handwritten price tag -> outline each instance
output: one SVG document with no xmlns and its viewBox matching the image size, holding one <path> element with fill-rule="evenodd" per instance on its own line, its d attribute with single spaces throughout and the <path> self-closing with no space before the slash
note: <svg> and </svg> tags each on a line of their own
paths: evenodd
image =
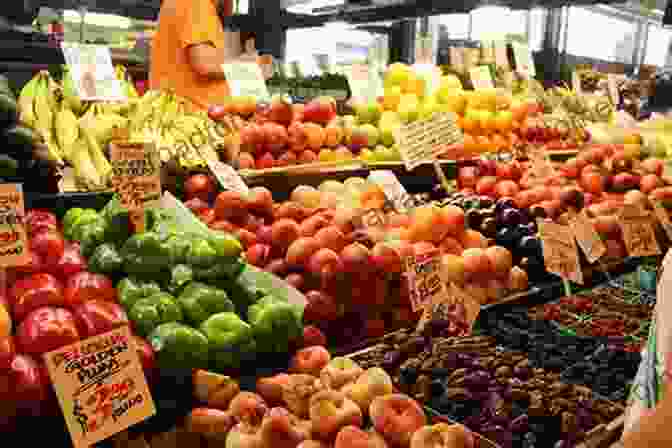
<svg viewBox="0 0 672 448">
<path fill-rule="evenodd" d="M 584 253 L 588 262 L 592 264 L 606 253 L 606 247 L 595 230 L 584 210 L 573 217 L 572 226 L 577 243 Z"/>
<path fill-rule="evenodd" d="M 412 200 L 404 186 L 400 182 L 394 173 L 389 170 L 377 170 L 371 172 L 368 177 L 368 180 L 381 188 L 388 200 L 392 203 L 396 210 L 402 211 L 412 208 L 411 202 Z"/>
<path fill-rule="evenodd" d="M 652 219 L 650 215 L 637 206 L 626 204 L 621 211 L 619 222 L 622 232 L 626 249 L 629 255 L 635 257 L 652 256 L 662 253 L 655 236 Z"/>
<path fill-rule="evenodd" d="M 480 304 L 477 300 L 455 285 L 451 283 L 447 289 L 444 286 L 444 292 L 433 297 L 431 302 L 425 308 L 417 327 L 418 331 L 422 332 L 427 324 L 431 321 L 445 321 L 449 323 L 447 328 L 444 331 L 446 336 L 465 336 L 471 333 L 475 322 L 480 312 Z"/>
<path fill-rule="evenodd" d="M 45 354 L 44 359 L 70 433 L 75 448 L 84 448 L 109 437 L 155 414 L 155 408 L 129 328 L 125 326 L 104 334 L 87 339 Z"/>
<path fill-rule="evenodd" d="M 386 213 L 382 210 L 377 208 L 372 208 L 368 209 L 362 210 L 360 214 L 353 219 L 353 223 L 355 227 L 365 229 L 377 227 L 385 227 L 388 223 L 388 217 Z"/>
<path fill-rule="evenodd" d="M 422 310 L 438 296 L 445 295 L 446 289 L 441 277 L 441 256 L 437 255 L 429 258 L 419 259 L 415 257 L 405 257 L 405 264 L 411 299 L 412 310 L 415 312 Z"/>
<path fill-rule="evenodd" d="M 666 208 L 658 202 L 654 204 L 654 212 L 656 217 L 660 223 L 664 230 L 670 241 L 672 241 L 672 223 L 670 219 Z"/>
<path fill-rule="evenodd" d="M 147 202 L 159 200 L 161 195 L 160 164 L 155 146 L 151 143 L 129 143 L 113 142 L 111 146 L 111 159 L 113 168 L 112 183 L 115 190 L 119 194 L 122 206 L 131 211 L 141 211 Z"/>
<path fill-rule="evenodd" d="M 24 200 L 22 188 L 21 184 L 0 184 L 0 267 L 6 267 L 26 265 L 30 262 L 30 254 L 24 220 Z"/>
<path fill-rule="evenodd" d="M 218 160 L 208 160 L 208 165 L 220 184 L 224 189 L 237 192 L 244 196 L 249 193 L 249 189 L 242 178 L 234 168 Z"/>
<path fill-rule="evenodd" d="M 449 150 L 449 146 L 463 141 L 463 135 L 457 124 L 457 116 L 453 113 L 438 113 L 426 119 L 422 119 L 400 127 L 397 131 L 396 138 L 398 142 L 401 155 L 407 170 L 411 170 L 425 162 L 432 161 L 445 152 Z"/>
<path fill-rule="evenodd" d="M 565 279 L 573 281 L 583 285 L 583 277 L 580 265 L 576 243 L 571 227 L 555 223 L 538 220 L 538 228 L 543 247 L 543 253 L 545 265 L 548 271 L 556 274 Z"/>
</svg>

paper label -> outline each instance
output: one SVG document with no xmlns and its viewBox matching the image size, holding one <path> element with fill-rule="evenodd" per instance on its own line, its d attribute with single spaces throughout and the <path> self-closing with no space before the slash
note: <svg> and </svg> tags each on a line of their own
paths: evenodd
<svg viewBox="0 0 672 448">
<path fill-rule="evenodd" d="M 582 90 L 580 76 L 578 72 L 573 70 L 572 75 L 572 89 L 578 94 L 582 94 Z"/>
<path fill-rule="evenodd" d="M 125 101 L 127 98 L 122 88 L 121 81 L 117 79 L 113 65 L 109 47 L 98 45 L 88 45 L 69 42 L 62 42 L 61 47 L 79 98 L 86 101 Z"/>
<path fill-rule="evenodd" d="M 585 210 L 581 210 L 572 220 L 572 230 L 574 231 L 574 235 L 579 246 L 585 255 L 588 262 L 592 264 L 606 253 L 606 246 L 600 238 L 586 214 Z"/>
<path fill-rule="evenodd" d="M 654 212 L 656 217 L 660 223 L 666 234 L 669 240 L 672 241 L 672 222 L 669 217 L 669 215 L 666 208 L 661 205 L 658 201 L 654 205 Z"/>
<path fill-rule="evenodd" d="M 656 239 L 651 216 L 635 205 L 626 204 L 621 211 L 619 222 L 623 236 L 624 242 L 628 255 L 635 257 L 652 256 L 662 253 Z"/>
<path fill-rule="evenodd" d="M 464 48 L 454 47 L 449 47 L 449 55 L 450 65 L 459 73 L 463 73 L 465 69 L 465 65 Z"/>
<path fill-rule="evenodd" d="M 494 50 L 495 52 L 495 63 L 497 67 L 500 67 L 506 71 L 510 70 L 510 66 L 507 49 L 507 44 L 504 42 L 500 42 L 495 44 Z"/>
<path fill-rule="evenodd" d="M 113 187 L 120 197 L 121 205 L 130 211 L 142 211 L 149 202 L 160 200 L 161 194 L 160 162 L 156 146 L 152 143 L 144 143 L 112 142 L 110 149 L 111 163 L 113 168 L 112 181 Z"/>
<path fill-rule="evenodd" d="M 409 285 L 411 304 L 413 312 L 423 310 L 438 297 L 445 296 L 446 291 L 446 287 L 441 277 L 442 263 L 440 254 L 434 256 L 420 259 L 414 256 L 404 258 L 406 270 L 406 277 Z"/>
<path fill-rule="evenodd" d="M 532 77 L 536 76 L 536 71 L 532 54 L 528 45 L 516 42 L 512 42 L 512 48 L 517 72 L 522 75 L 528 77 Z"/>
<path fill-rule="evenodd" d="M 429 305 L 425 309 L 418 323 L 417 328 L 421 332 L 430 321 L 448 321 L 450 324 L 447 330 L 452 333 L 451 336 L 467 336 L 472 332 L 473 326 L 480 312 L 480 303 L 457 286 L 451 283 L 446 289 L 446 292 L 435 296 Z"/>
<path fill-rule="evenodd" d="M 484 89 L 490 89 L 494 88 L 494 84 L 489 66 L 485 66 L 481 65 L 470 69 L 469 72 L 471 81 L 473 86 L 475 90 Z"/>
<path fill-rule="evenodd" d="M 152 416 L 156 411 L 129 328 L 125 326 L 101 335 L 90 338 L 45 354 L 43 357 L 75 448 L 83 448 L 88 447 Z"/>
<path fill-rule="evenodd" d="M 261 69 L 258 64 L 254 62 L 244 63 L 240 63 L 222 64 L 222 68 L 224 72 L 231 92 L 231 96 L 237 97 L 250 96 L 260 100 L 266 100 L 270 99 L 269 93 Z"/>
<path fill-rule="evenodd" d="M 208 165 L 222 187 L 226 190 L 234 191 L 244 196 L 249 193 L 249 187 L 247 186 L 242 178 L 234 168 L 220 161 L 208 160 Z"/>
<path fill-rule="evenodd" d="M 450 145 L 463 142 L 463 135 L 456 122 L 458 117 L 453 113 L 437 113 L 431 117 L 398 127 L 396 139 L 399 143 L 399 149 L 407 170 L 411 170 L 425 162 L 431 161 L 448 150 Z"/>
<path fill-rule="evenodd" d="M 360 214 L 355 216 L 353 220 L 353 225 L 358 228 L 369 229 L 367 228 L 384 227 L 388 224 L 388 218 L 386 213 L 382 210 L 378 208 L 372 208 L 368 209 L 362 209 Z"/>
<path fill-rule="evenodd" d="M 539 235 L 542 241 L 544 261 L 547 270 L 558 275 L 564 279 L 573 281 L 583 285 L 583 279 L 582 272 L 579 260 L 577 247 L 571 227 L 555 223 L 538 220 Z"/>
<path fill-rule="evenodd" d="M 24 219 L 25 217 L 24 198 L 21 184 L 0 184 L 0 268 L 25 265 L 29 263 L 31 259 Z"/>
<path fill-rule="evenodd" d="M 401 211 L 405 211 L 413 208 L 412 199 L 405 188 L 400 182 L 394 173 L 389 170 L 377 170 L 370 173 L 367 180 L 375 184 L 381 188 L 387 198 L 393 205 L 396 210 Z"/>
<path fill-rule="evenodd" d="M 618 76 L 614 74 L 607 74 L 607 84 L 609 96 L 614 107 L 618 107 L 620 101 L 620 97 L 618 89 Z"/>
<path fill-rule="evenodd" d="M 352 98 L 361 99 L 367 99 L 369 95 L 369 67 L 365 64 L 353 64 L 344 71 L 349 84 Z"/>
</svg>

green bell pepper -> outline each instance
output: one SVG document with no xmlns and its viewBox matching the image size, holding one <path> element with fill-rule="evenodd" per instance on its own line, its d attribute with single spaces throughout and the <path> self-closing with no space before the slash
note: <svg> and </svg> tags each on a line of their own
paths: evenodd
<svg viewBox="0 0 672 448">
<path fill-rule="evenodd" d="M 245 263 L 240 258 L 234 259 L 228 259 L 218 258 L 210 267 L 194 267 L 194 275 L 196 279 L 203 281 L 211 282 L 219 280 L 223 280 L 230 281 L 236 279 L 244 269 Z"/>
<path fill-rule="evenodd" d="M 106 228 L 102 219 L 83 226 L 82 230 L 79 234 L 80 250 L 81 254 L 86 257 L 90 257 L 97 247 L 104 243 Z"/>
<path fill-rule="evenodd" d="M 248 308 L 248 320 L 252 326 L 255 339 L 260 353 L 288 353 L 290 342 L 299 339 L 302 335 L 303 330 L 302 319 L 303 312 L 302 308 L 272 296 L 266 296 Z"/>
<path fill-rule="evenodd" d="M 128 210 L 121 206 L 119 199 L 116 195 L 112 200 L 111 199 L 101 212 L 106 224 L 106 228 L 105 241 L 113 243 L 118 246 L 122 245 L 131 235 L 131 222 Z"/>
<path fill-rule="evenodd" d="M 145 281 L 136 279 L 132 277 L 126 277 L 118 282 L 116 287 L 119 299 L 119 301 L 126 310 L 129 311 L 137 301 L 143 298 L 149 297 L 162 292 L 157 282 L 151 281 Z"/>
<path fill-rule="evenodd" d="M 187 285 L 178 298 L 179 303 L 185 316 L 187 321 L 196 326 L 200 324 L 214 314 L 226 312 L 234 312 L 234 305 L 229 299 L 225 291 L 199 282 L 192 282 Z"/>
<path fill-rule="evenodd" d="M 130 309 L 129 316 L 139 334 L 143 336 L 147 335 L 155 328 L 162 323 L 175 322 L 181 322 L 183 318 L 182 312 L 180 307 L 172 296 L 166 293 L 159 293 L 148 297 L 139 299 Z"/>
<path fill-rule="evenodd" d="M 95 223 L 98 223 L 104 225 L 104 220 L 94 209 L 85 209 L 74 218 L 72 222 L 68 227 L 64 227 L 64 236 L 70 240 L 81 241 L 84 230 Z"/>
<path fill-rule="evenodd" d="M 194 279 L 194 274 L 192 269 L 190 266 L 183 264 L 176 264 L 171 270 L 171 278 L 170 282 L 168 286 L 169 291 L 174 292 L 180 291 L 180 289 L 189 283 Z"/>
<path fill-rule="evenodd" d="M 187 263 L 193 266 L 204 267 L 210 267 L 214 265 L 217 260 L 217 252 L 207 239 L 201 238 L 195 238 L 191 243 L 186 255 L 186 259 Z"/>
<path fill-rule="evenodd" d="M 170 253 L 168 249 L 162 242 L 161 236 L 153 232 L 146 232 L 144 233 L 136 234 L 129 238 L 123 246 L 120 253 L 124 261 L 124 269 L 126 273 L 133 275 L 156 275 L 169 270 L 170 266 Z"/>
<path fill-rule="evenodd" d="M 96 247 L 88 261 L 88 270 L 95 273 L 110 274 L 121 272 L 123 265 L 123 260 L 114 245 L 110 243 L 105 243 Z"/>
<path fill-rule="evenodd" d="M 207 368 L 208 356 L 208 340 L 200 331 L 180 323 L 172 322 L 160 324 L 149 335 L 148 340 L 154 350 L 157 360 L 158 366 L 162 369 L 185 369 L 190 370 L 200 368 Z"/>
<path fill-rule="evenodd" d="M 209 347 L 209 355 L 211 366 L 214 370 L 220 371 L 228 368 L 239 367 L 243 361 L 253 359 L 256 355 L 256 345 L 251 326 L 242 320 L 233 312 L 216 313 L 211 316 L 201 324 L 200 329 L 207 338 Z"/>
<path fill-rule="evenodd" d="M 81 208 L 70 208 L 65 214 L 62 221 L 62 225 L 65 238 L 71 238 L 71 231 L 74 223 L 81 215 L 85 210 Z"/>
<path fill-rule="evenodd" d="M 168 233 L 163 238 L 163 247 L 168 251 L 171 265 L 186 264 L 187 260 L 187 255 L 190 249 L 191 245 L 192 236 L 182 232 L 176 233 Z"/>
</svg>

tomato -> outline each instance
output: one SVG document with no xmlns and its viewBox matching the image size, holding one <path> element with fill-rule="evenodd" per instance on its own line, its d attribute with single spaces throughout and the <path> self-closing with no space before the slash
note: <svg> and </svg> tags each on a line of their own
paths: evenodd
<svg viewBox="0 0 672 448">
<path fill-rule="evenodd" d="M 14 274 L 16 278 L 20 278 L 26 275 L 34 274 L 46 271 L 46 266 L 43 257 L 32 251 L 31 250 L 30 254 L 30 261 L 26 265 L 18 266 L 11 268 L 8 272 L 10 271 Z"/>
<path fill-rule="evenodd" d="M 17 332 L 17 344 L 23 353 L 39 355 L 73 343 L 80 339 L 74 315 L 68 310 L 64 308 L 45 306 L 34 310 L 28 314 L 24 320 L 20 323 Z"/>
<path fill-rule="evenodd" d="M 74 314 L 78 330 L 82 338 L 86 338 L 98 335 L 129 324 L 128 318 L 123 308 L 117 303 L 101 300 L 92 300 L 81 304 L 74 309 Z"/>
<path fill-rule="evenodd" d="M 16 348 L 12 336 L 6 336 L 0 338 L 0 371 L 2 370 L 9 369 L 13 360 L 16 355 Z"/>
<path fill-rule="evenodd" d="M 50 274 L 44 273 L 37 273 L 20 279 L 15 282 L 10 289 L 9 299 L 14 318 L 19 321 L 30 312 L 37 308 L 45 306 L 60 306 L 64 305 L 63 287 L 60 281 Z"/>
<path fill-rule="evenodd" d="M 65 246 L 63 254 L 51 271 L 61 279 L 66 279 L 77 273 L 87 269 L 87 260 L 81 255 L 80 248 L 80 244 L 77 242 L 67 242 Z"/>
<path fill-rule="evenodd" d="M 87 271 L 82 271 L 71 276 L 67 279 L 64 295 L 64 302 L 67 307 L 74 307 L 90 300 L 99 300 L 117 302 L 117 293 L 111 280 L 103 274 L 91 273 Z"/>
<path fill-rule="evenodd" d="M 25 218 L 26 230 L 29 236 L 31 236 L 46 230 L 58 231 L 58 219 L 52 212 L 38 209 L 32 209 L 27 212 Z"/>
<path fill-rule="evenodd" d="M 30 246 L 31 252 L 34 252 L 39 255 L 47 266 L 55 266 L 64 254 L 65 242 L 60 232 L 53 230 L 45 230 L 33 235 L 30 241 Z"/>
<path fill-rule="evenodd" d="M 216 185 L 213 179 L 209 175 L 199 173 L 191 176 L 185 181 L 184 190 L 186 199 L 189 200 L 194 198 L 198 198 L 206 202 L 208 202 L 216 194 Z"/>
</svg>

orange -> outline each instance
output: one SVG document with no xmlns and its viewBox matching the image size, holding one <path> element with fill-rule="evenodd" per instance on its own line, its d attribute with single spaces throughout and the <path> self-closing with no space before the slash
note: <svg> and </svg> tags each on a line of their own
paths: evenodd
<svg viewBox="0 0 672 448">
<path fill-rule="evenodd" d="M 307 146 L 311 149 L 315 150 L 319 150 L 323 145 L 325 141 L 325 131 L 320 125 L 312 123 L 306 123 L 304 127 L 304 131 L 306 138 Z"/>
<path fill-rule="evenodd" d="M 491 138 L 491 141 L 493 149 L 497 151 L 500 151 L 508 148 L 508 141 L 500 134 L 495 133 Z"/>
<path fill-rule="evenodd" d="M 497 121 L 495 117 L 489 117 L 482 120 L 480 124 L 482 129 L 484 132 L 484 134 L 489 135 L 497 131 Z"/>
<path fill-rule="evenodd" d="M 478 148 L 477 143 L 475 139 L 472 135 L 464 133 L 464 140 L 463 144 L 464 150 L 467 153 L 476 153 L 478 152 Z"/>
<path fill-rule="evenodd" d="M 464 117 L 462 121 L 462 128 L 465 133 L 474 134 L 478 132 L 478 121 L 475 120 L 470 118 Z"/>
</svg>

